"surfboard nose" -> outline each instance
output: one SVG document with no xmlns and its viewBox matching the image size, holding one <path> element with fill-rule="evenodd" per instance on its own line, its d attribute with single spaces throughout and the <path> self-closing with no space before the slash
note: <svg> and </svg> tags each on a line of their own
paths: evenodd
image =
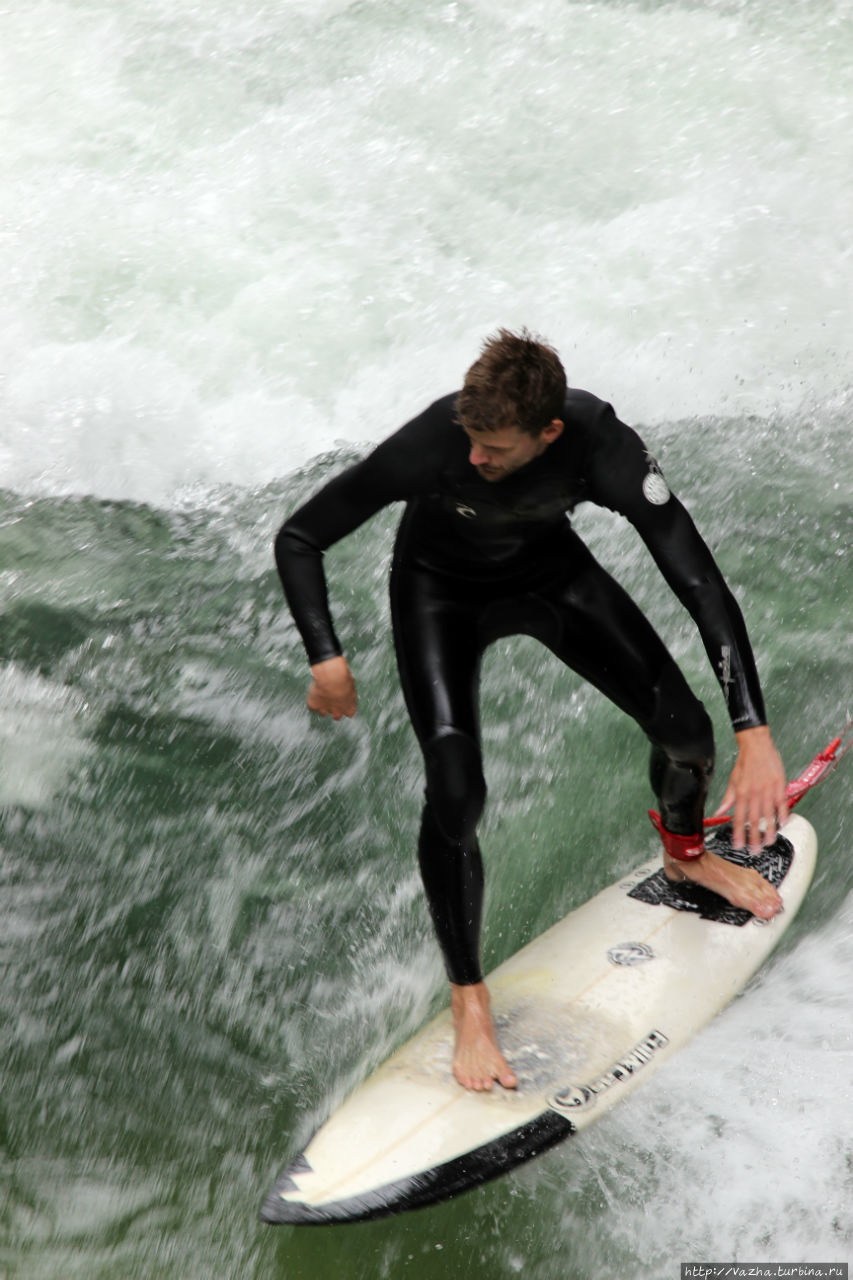
<svg viewBox="0 0 853 1280">
<path fill-rule="evenodd" d="M 370 1220 L 430 1206 L 496 1178 L 557 1145 L 576 1131 L 570 1119 L 550 1109 L 533 1119 L 495 1140 L 444 1163 L 359 1194 L 308 1203 L 304 1183 L 310 1183 L 313 1172 L 303 1154 L 285 1170 L 264 1203 L 260 1215 L 261 1221 L 271 1225 L 323 1225 Z"/>
</svg>

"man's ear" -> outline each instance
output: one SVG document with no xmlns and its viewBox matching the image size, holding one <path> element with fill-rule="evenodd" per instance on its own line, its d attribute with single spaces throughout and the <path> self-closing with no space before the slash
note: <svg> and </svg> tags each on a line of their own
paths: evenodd
<svg viewBox="0 0 853 1280">
<path fill-rule="evenodd" d="M 564 424 L 562 420 L 558 419 L 554 419 L 542 430 L 540 438 L 548 444 L 553 443 L 562 433 L 564 429 Z"/>
</svg>

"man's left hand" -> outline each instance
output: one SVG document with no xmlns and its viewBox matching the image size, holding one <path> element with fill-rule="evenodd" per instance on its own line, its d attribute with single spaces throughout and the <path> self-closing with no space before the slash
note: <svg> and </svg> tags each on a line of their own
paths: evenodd
<svg viewBox="0 0 853 1280">
<path fill-rule="evenodd" d="M 788 807 L 785 794 L 786 778 L 784 767 L 767 726 L 759 726 L 737 732 L 738 756 L 717 816 L 733 812 L 733 843 L 735 848 L 748 847 L 751 854 L 757 854 L 763 845 L 773 843 L 779 826 L 788 818 Z"/>
</svg>

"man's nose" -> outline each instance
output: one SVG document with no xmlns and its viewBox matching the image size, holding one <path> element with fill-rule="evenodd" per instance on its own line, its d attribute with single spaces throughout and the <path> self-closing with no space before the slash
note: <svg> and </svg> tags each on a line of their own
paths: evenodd
<svg viewBox="0 0 853 1280">
<path fill-rule="evenodd" d="M 489 458 L 488 454 L 481 446 L 476 443 L 472 443 L 469 455 L 469 462 L 474 466 L 480 466 L 488 464 Z"/>
</svg>

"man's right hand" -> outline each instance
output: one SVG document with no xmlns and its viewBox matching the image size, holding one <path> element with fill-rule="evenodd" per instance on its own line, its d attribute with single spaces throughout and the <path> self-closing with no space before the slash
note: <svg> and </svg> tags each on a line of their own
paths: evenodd
<svg viewBox="0 0 853 1280">
<path fill-rule="evenodd" d="M 322 716 L 331 715 L 334 720 L 355 715 L 357 707 L 356 685 L 344 656 L 337 656 L 311 666 L 312 682 L 307 697 L 307 705 L 310 710 Z"/>
</svg>

